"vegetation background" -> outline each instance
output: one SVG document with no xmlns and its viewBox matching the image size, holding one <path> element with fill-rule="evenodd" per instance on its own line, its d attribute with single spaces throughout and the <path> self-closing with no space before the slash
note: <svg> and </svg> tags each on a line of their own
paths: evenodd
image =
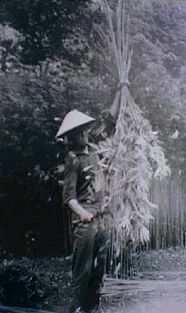
<svg viewBox="0 0 186 313">
<path fill-rule="evenodd" d="M 0 175 L 1 179 L 0 202 L 0 246 L 2 256 L 7 254 L 33 256 L 63 255 L 69 253 L 71 245 L 68 216 L 62 205 L 61 189 L 66 149 L 55 142 L 55 135 L 61 120 L 70 109 L 76 108 L 95 116 L 99 120 L 103 110 L 111 106 L 114 87 L 113 81 L 105 70 L 96 52 L 96 35 L 94 31 L 94 24 L 104 24 L 104 18 L 101 13 L 99 0 L 80 0 L 66 1 L 56 0 L 46 1 L 38 0 L 30 1 L 12 0 L 8 1 L 1 0 L 0 23 L 0 113 L 1 118 Z M 186 150 L 185 146 L 186 132 L 186 8 L 185 1 L 168 1 L 126 0 L 126 10 L 130 18 L 130 34 L 133 45 L 134 53 L 130 76 L 130 90 L 135 101 L 140 107 L 154 129 L 159 135 L 172 172 L 171 176 L 161 183 L 152 181 L 150 197 L 159 204 L 160 210 L 156 212 L 155 220 L 151 226 L 151 246 L 156 248 L 177 245 L 185 246 L 185 238 L 186 216 L 185 211 L 186 197 L 184 192 L 186 184 Z"/>
</svg>

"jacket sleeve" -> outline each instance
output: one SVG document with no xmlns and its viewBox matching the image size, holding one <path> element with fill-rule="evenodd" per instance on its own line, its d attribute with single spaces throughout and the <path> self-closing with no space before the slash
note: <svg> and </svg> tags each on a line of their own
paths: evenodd
<svg viewBox="0 0 186 313">
<path fill-rule="evenodd" d="M 76 156 L 72 157 L 70 155 L 66 163 L 65 170 L 64 178 L 63 193 L 63 200 L 64 204 L 68 205 L 69 201 L 77 198 L 77 194 L 76 192 L 77 188 L 77 184 L 79 168 L 79 161 L 77 157 Z"/>
</svg>

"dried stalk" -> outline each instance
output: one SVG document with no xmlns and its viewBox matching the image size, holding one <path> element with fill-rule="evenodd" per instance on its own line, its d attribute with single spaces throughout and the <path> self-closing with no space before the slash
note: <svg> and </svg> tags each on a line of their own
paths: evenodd
<svg viewBox="0 0 186 313">
<path fill-rule="evenodd" d="M 95 183 L 95 189 L 101 196 L 103 209 L 111 211 L 114 217 L 117 228 L 125 239 L 129 238 L 136 241 L 144 242 L 149 240 L 149 234 L 148 227 L 155 205 L 150 202 L 148 198 L 149 192 L 149 183 L 153 176 L 157 175 L 162 176 L 167 174 L 169 170 L 166 164 L 163 152 L 159 144 L 157 136 L 153 131 L 148 121 L 144 118 L 140 109 L 135 103 L 131 95 L 127 85 L 132 59 L 132 49 L 130 48 L 129 25 L 129 19 L 126 18 L 124 0 L 119 0 L 115 12 L 110 8 L 106 0 L 103 0 L 102 8 L 107 20 L 107 26 L 106 30 L 100 27 L 95 28 L 98 34 L 100 39 L 102 50 L 100 50 L 102 60 L 106 59 L 105 66 L 106 69 L 115 67 L 115 71 L 117 74 L 118 91 L 117 89 L 111 111 L 114 117 L 118 111 L 114 135 L 98 144 L 93 146 L 93 157 L 96 170 L 95 171 L 96 182 Z M 151 161 L 155 162 L 157 167 L 154 173 L 151 165 Z"/>
</svg>

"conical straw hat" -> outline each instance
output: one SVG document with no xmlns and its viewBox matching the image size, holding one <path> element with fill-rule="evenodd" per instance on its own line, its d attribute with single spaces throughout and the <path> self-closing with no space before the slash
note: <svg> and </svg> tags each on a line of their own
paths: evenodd
<svg viewBox="0 0 186 313">
<path fill-rule="evenodd" d="M 94 122 L 95 120 L 95 119 L 85 114 L 80 112 L 77 110 L 72 110 L 67 114 L 63 120 L 61 125 L 56 135 L 56 138 L 63 135 L 77 127 Z"/>
</svg>

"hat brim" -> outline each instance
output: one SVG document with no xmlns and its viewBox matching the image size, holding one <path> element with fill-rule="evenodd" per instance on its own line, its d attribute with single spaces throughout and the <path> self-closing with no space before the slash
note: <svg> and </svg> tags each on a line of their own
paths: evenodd
<svg viewBox="0 0 186 313">
<path fill-rule="evenodd" d="M 65 117 L 55 137 L 57 138 L 65 135 L 71 131 L 80 127 L 91 124 L 91 123 L 95 122 L 95 119 L 85 114 L 80 112 L 77 110 L 72 110 L 74 111 L 69 112 Z"/>
<path fill-rule="evenodd" d="M 96 121 L 90 121 L 92 122 L 88 122 L 81 125 L 75 127 L 69 130 L 62 135 L 57 137 L 57 138 L 61 138 L 61 137 L 70 135 L 71 134 L 76 132 L 79 133 L 86 129 L 87 128 L 91 126 L 91 124 L 92 124 Z"/>
</svg>

